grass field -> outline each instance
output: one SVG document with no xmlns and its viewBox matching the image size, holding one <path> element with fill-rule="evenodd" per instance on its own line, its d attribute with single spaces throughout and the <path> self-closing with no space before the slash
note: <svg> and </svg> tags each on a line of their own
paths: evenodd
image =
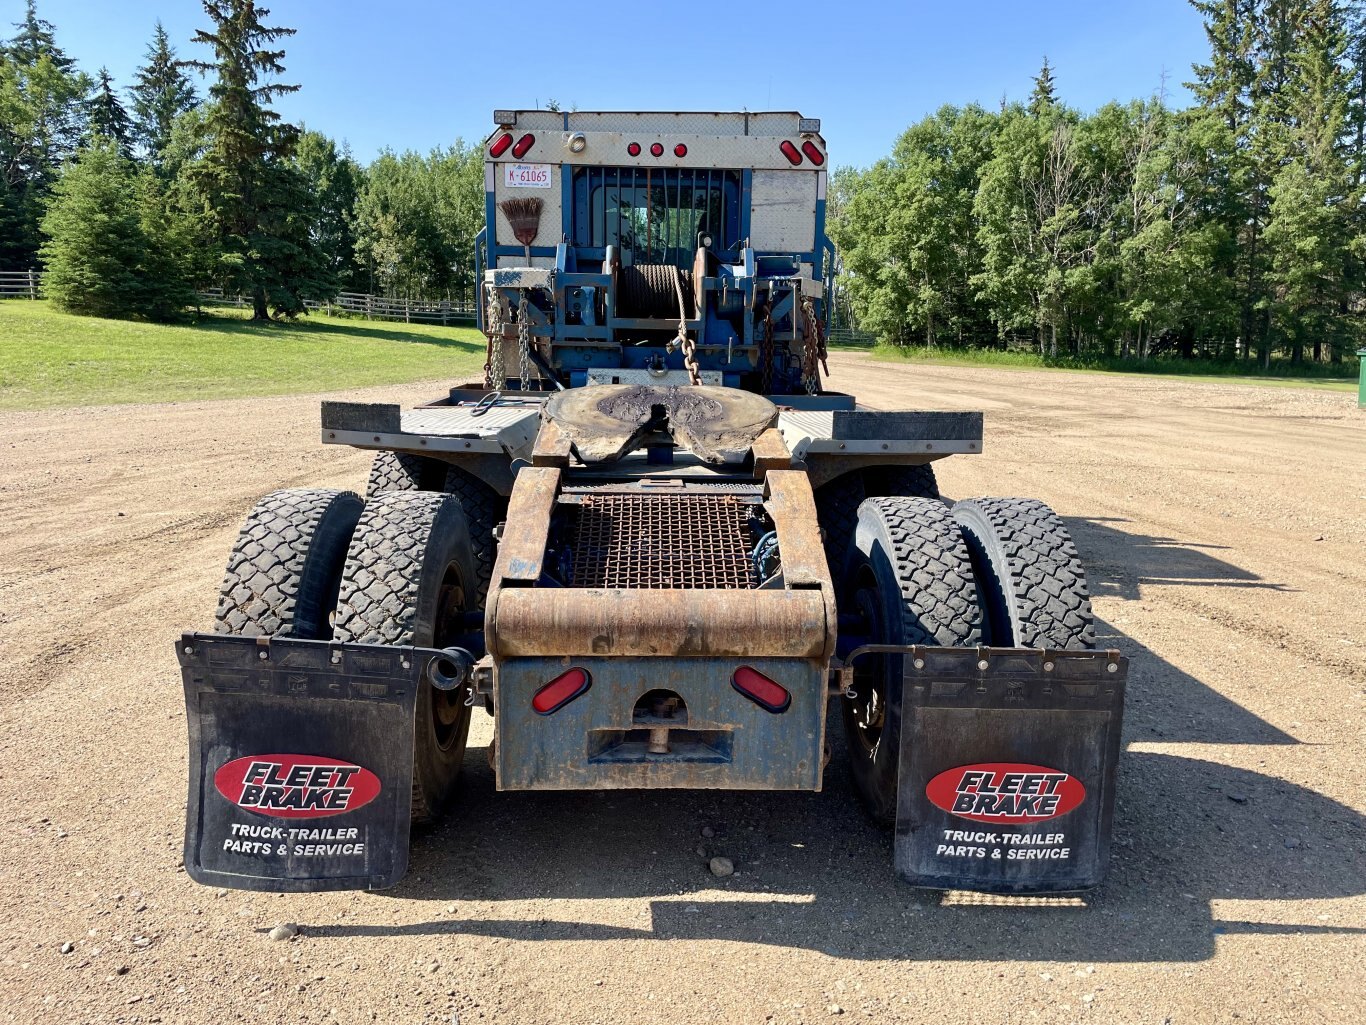
<svg viewBox="0 0 1366 1025">
<path fill-rule="evenodd" d="M 241 310 L 214 310 L 192 325 L 160 325 L 80 317 L 54 311 L 45 301 L 0 301 L 0 409 L 11 410 L 63 406 L 157 402 L 313 392 L 430 379 L 459 379 L 479 370 L 484 360 L 484 337 L 473 327 L 444 327 L 309 316 L 293 323 L 252 324 Z"/>
<path fill-rule="evenodd" d="M 872 358 L 945 365 L 1099 373 L 1121 376 L 1136 374 L 1197 381 L 1214 381 L 1288 387 L 1306 387 L 1355 391 L 1358 370 L 1355 355 L 1335 369 L 1325 364 L 1303 365 L 1294 369 L 1287 363 L 1275 363 L 1269 373 L 1247 374 L 1236 365 L 1196 360 L 1154 359 L 1143 362 L 1114 360 L 1079 361 L 1070 357 L 1045 358 L 1036 353 L 982 349 L 959 350 L 879 344 L 868 350 Z"/>
</svg>

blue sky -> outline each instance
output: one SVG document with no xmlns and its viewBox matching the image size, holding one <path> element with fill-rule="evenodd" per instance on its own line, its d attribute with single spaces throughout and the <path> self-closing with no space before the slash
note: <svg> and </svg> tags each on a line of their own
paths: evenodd
<svg viewBox="0 0 1366 1025">
<path fill-rule="evenodd" d="M 287 47 L 288 80 L 304 87 L 278 104 L 285 117 L 349 142 L 356 156 L 366 162 L 384 147 L 421 150 L 486 134 L 494 107 L 532 107 L 551 98 L 582 109 L 796 109 L 821 119 L 834 164 L 867 165 L 886 153 L 903 128 L 946 103 L 996 105 L 1002 97 L 1024 98 L 1045 54 L 1054 66 L 1062 99 L 1082 109 L 1157 93 L 1165 68 L 1171 102 L 1184 104 L 1191 63 L 1207 56 L 1202 24 L 1186 0 L 960 0 L 953 2 L 720 3 L 716 5 L 596 2 L 385 0 L 265 0 L 273 22 L 299 29 Z M 198 0 L 38 0 L 39 14 L 56 24 L 58 41 L 88 72 L 107 64 L 119 86 L 128 85 L 159 17 L 185 57 L 205 48 L 188 45 L 193 29 L 207 24 Z M 23 0 L 0 0 L 0 20 L 7 24 L 22 16 Z"/>
</svg>

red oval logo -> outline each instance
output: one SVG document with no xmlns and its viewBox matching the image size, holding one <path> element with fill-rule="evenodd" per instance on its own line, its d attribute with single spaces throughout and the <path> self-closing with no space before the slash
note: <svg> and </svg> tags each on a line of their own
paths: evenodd
<svg viewBox="0 0 1366 1025">
<path fill-rule="evenodd" d="M 230 802 L 253 813 L 282 818 L 308 818 L 338 815 L 363 807 L 379 795 L 382 783 L 375 774 L 353 763 L 323 756 L 292 754 L 263 754 L 237 758 L 219 767 L 214 777 L 215 788 Z"/>
<path fill-rule="evenodd" d="M 1063 815 L 1079 806 L 1085 800 L 1086 792 L 1081 781 L 1067 773 L 1047 767 L 1022 763 L 979 763 L 950 769 L 935 776 L 926 786 L 926 795 L 935 806 L 956 816 L 979 822 L 1005 824 L 1021 824 L 1043 822 Z"/>
</svg>

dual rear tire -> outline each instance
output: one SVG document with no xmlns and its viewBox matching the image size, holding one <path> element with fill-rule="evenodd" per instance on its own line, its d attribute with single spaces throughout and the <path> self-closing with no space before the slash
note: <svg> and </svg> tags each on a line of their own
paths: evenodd
<svg viewBox="0 0 1366 1025">
<path fill-rule="evenodd" d="M 997 498 L 962 501 L 950 508 L 936 498 L 896 497 L 863 500 L 844 564 L 841 608 L 861 620 L 867 642 L 893 645 L 1031 647 L 1073 650 L 1094 648 L 1094 629 L 1089 595 L 1077 552 L 1060 518 L 1044 504 L 1033 499 Z M 895 820 L 901 739 L 902 655 L 868 655 L 855 662 L 853 696 L 840 699 L 851 771 L 857 791 L 875 821 L 890 826 Z"/>
<path fill-rule="evenodd" d="M 248 515 L 229 560 L 216 615 L 216 630 L 220 633 L 441 648 L 462 643 L 482 602 L 481 578 L 460 498 L 441 492 L 402 490 L 378 493 L 363 503 L 355 493 L 320 489 L 290 489 L 266 495 Z M 419 688 L 415 718 L 412 817 L 416 824 L 436 819 L 454 794 L 465 750 L 470 718 L 463 691 L 438 691 L 424 679 Z"/>
</svg>

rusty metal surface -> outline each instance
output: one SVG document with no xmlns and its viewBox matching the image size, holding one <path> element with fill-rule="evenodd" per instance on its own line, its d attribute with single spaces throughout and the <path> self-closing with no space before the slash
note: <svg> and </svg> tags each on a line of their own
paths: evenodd
<svg viewBox="0 0 1366 1025">
<path fill-rule="evenodd" d="M 663 657 L 823 657 L 834 638 L 827 635 L 827 607 L 832 620 L 835 612 L 820 590 L 629 590 L 505 587 L 498 592 L 496 605 L 489 608 L 488 648 L 500 659 L 519 656 L 600 655 Z"/>
<path fill-rule="evenodd" d="M 758 586 L 749 556 L 755 542 L 748 525 L 753 506 L 728 493 L 668 495 L 605 493 L 583 495 L 574 514 L 572 575 L 570 583 L 572 587 L 665 589 L 684 588 L 747 589 Z"/>
<path fill-rule="evenodd" d="M 553 467 L 524 467 L 517 476 L 509 502 L 506 523 L 493 570 L 487 605 L 491 617 L 496 604 L 496 589 L 506 582 L 523 585 L 535 583 L 541 576 L 543 559 L 547 543 L 550 517 L 558 491 L 561 471 Z"/>
<path fill-rule="evenodd" d="M 565 468 L 569 465 L 571 454 L 570 442 L 554 421 L 544 421 L 541 425 L 536 438 L 531 459 L 533 465 L 540 467 L 549 466 Z"/>
<path fill-rule="evenodd" d="M 744 662 L 784 686 L 792 695 L 791 705 L 781 713 L 768 712 L 736 691 L 729 681 L 740 662 L 733 659 L 676 659 L 643 663 L 637 660 L 587 657 L 574 659 L 526 658 L 502 660 L 495 671 L 496 726 L 494 763 L 499 790 L 672 787 L 783 790 L 820 790 L 826 708 L 824 663 L 800 659 L 748 659 Z M 548 716 L 535 714 L 530 701 L 537 690 L 571 665 L 588 671 L 592 682 L 586 693 Z M 666 716 L 654 715 L 660 705 L 640 709 L 646 695 L 663 691 L 668 696 Z M 652 732 L 658 746 L 668 733 L 668 752 L 649 752 Z"/>
<path fill-rule="evenodd" d="M 622 384 L 569 389 L 558 393 L 547 402 L 543 416 L 556 422 L 570 440 L 577 455 L 585 463 L 615 461 L 654 438 L 669 440 L 709 463 L 743 463 L 756 439 L 777 421 L 777 408 L 764 397 L 734 389 L 710 386 L 658 387 Z"/>
<path fill-rule="evenodd" d="M 769 428 L 755 440 L 752 450 L 754 475 L 761 480 L 771 470 L 791 469 L 793 462 L 792 455 L 781 433 L 775 428 Z"/>
</svg>

